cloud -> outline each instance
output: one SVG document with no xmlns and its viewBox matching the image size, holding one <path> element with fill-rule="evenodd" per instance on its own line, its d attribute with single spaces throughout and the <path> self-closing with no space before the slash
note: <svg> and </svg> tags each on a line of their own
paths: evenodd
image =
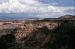
<svg viewBox="0 0 75 49">
<path fill-rule="evenodd" d="M 37 0 L 9 0 L 9 1 L 1 3 L 0 6 L 0 13 L 37 13 L 38 15 L 36 16 L 40 15 L 38 16 L 49 16 L 51 12 L 52 13 L 60 13 L 58 14 L 63 13 L 65 12 L 65 11 L 74 9 L 74 7 L 63 7 L 55 6 L 48 4 L 44 4 L 40 2 Z"/>
</svg>

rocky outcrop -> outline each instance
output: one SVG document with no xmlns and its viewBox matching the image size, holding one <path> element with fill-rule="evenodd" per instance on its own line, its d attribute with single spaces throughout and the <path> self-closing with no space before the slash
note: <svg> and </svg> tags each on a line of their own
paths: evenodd
<svg viewBox="0 0 75 49">
<path fill-rule="evenodd" d="M 17 30 L 15 34 L 16 40 L 18 41 L 24 37 L 25 37 L 31 33 L 37 30 L 37 28 L 41 28 L 46 27 L 50 30 L 55 29 L 53 28 L 57 28 L 60 23 L 56 22 L 49 22 L 51 21 L 47 22 L 48 21 L 44 22 L 33 22 L 35 23 L 31 22 L 22 24 Z"/>
<path fill-rule="evenodd" d="M 74 38 L 75 38 L 75 26 L 74 26 L 70 22 L 67 21 L 63 21 L 60 26 L 52 30 L 49 29 L 46 27 L 39 28 L 35 32 L 33 32 L 30 34 L 27 37 L 21 39 L 23 40 L 23 43 L 25 43 L 24 45 L 29 47 L 35 47 L 34 49 L 43 49 L 46 48 L 46 49 L 74 49 L 75 47 L 74 46 L 75 45 L 75 41 Z M 68 25 L 68 24 L 70 24 Z M 33 49 L 33 48 L 32 48 Z"/>
<path fill-rule="evenodd" d="M 75 46 L 75 21 L 73 20 L 68 20 L 70 21 L 66 20 L 34 20 L 30 21 L 25 21 L 22 23 L 18 24 L 14 23 L 13 25 L 17 24 L 16 25 L 18 26 L 13 28 L 13 29 L 10 27 L 8 27 L 5 25 L 4 24 L 4 28 L 6 28 L 6 27 L 9 29 L 2 29 L 0 31 L 0 48 L 5 49 L 5 48 L 8 49 L 74 49 L 75 48 L 74 44 Z M 13 27 L 10 23 L 9 25 Z"/>
</svg>

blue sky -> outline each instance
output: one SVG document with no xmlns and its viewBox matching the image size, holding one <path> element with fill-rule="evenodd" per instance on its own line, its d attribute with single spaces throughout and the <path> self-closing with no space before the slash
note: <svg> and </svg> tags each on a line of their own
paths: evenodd
<svg viewBox="0 0 75 49">
<path fill-rule="evenodd" d="M 0 0 L 0 13 L 4 14 L 3 13 L 7 13 L 7 14 L 14 13 L 17 15 L 18 13 L 23 13 L 24 16 L 26 17 L 28 13 L 28 16 L 30 16 L 32 19 L 34 15 L 34 17 L 39 17 L 39 18 L 55 18 L 55 17 L 58 17 L 63 15 L 74 15 L 74 10 L 75 10 L 74 5 L 75 4 L 75 1 L 74 0 Z M 25 15 L 24 15 L 25 12 Z M 17 13 L 17 14 L 16 13 Z M 0 16 L 1 17 L 1 16 Z M 17 17 L 18 17 L 18 16 Z"/>
<path fill-rule="evenodd" d="M 74 6 L 74 0 L 38 0 L 40 1 L 47 4 L 53 3 L 57 3 L 57 6 Z"/>
</svg>

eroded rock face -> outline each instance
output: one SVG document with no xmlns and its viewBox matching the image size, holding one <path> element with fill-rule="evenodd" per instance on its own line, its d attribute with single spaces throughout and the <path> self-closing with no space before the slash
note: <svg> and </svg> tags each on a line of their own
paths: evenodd
<svg viewBox="0 0 75 49">
<path fill-rule="evenodd" d="M 75 35 L 75 26 L 73 26 L 70 22 L 66 21 L 63 21 L 61 25 L 59 27 L 52 30 L 51 30 L 46 27 L 39 28 L 34 32 L 33 32 L 25 38 L 21 39 L 24 41 L 25 45 L 31 47 L 29 46 L 34 46 L 35 47 L 36 46 L 41 47 L 45 47 L 49 49 L 51 48 L 52 49 L 63 49 L 61 48 L 66 49 L 71 49 L 75 48 L 74 46 L 75 44 L 75 39 L 74 41 Z M 68 24 L 70 25 L 67 25 Z"/>
<path fill-rule="evenodd" d="M 61 23 L 57 22 L 50 22 L 52 21 L 47 22 L 43 21 L 45 22 L 33 22 L 35 23 L 32 22 L 24 23 L 20 25 L 17 25 L 19 26 L 15 29 L 11 31 L 10 30 L 5 32 L 8 33 L 3 36 L 5 37 L 2 37 L 2 34 L 0 38 L 1 38 L 0 41 L 2 39 L 4 40 L 0 42 L 4 42 L 1 44 L 5 44 L 4 41 L 5 43 L 5 39 L 6 41 L 6 45 L 9 41 L 8 42 L 8 38 L 10 38 L 10 41 L 11 43 L 14 42 L 13 40 L 14 40 L 16 41 L 15 42 L 19 43 L 21 48 L 22 49 L 21 45 L 22 47 L 23 45 L 23 49 L 26 49 L 26 47 L 36 47 L 33 49 L 45 49 L 43 48 L 47 49 L 51 49 L 49 48 L 54 49 L 63 49 L 61 48 L 66 49 L 71 49 L 75 48 L 74 46 L 75 44 L 75 26 L 73 26 L 73 25 L 70 20 L 70 22 L 68 21 L 62 21 Z M 15 39 L 11 40 L 12 38 L 15 37 L 13 38 Z M 15 49 L 17 48 L 13 48 L 11 49 Z M 32 49 L 34 48 L 30 48 L 28 49 Z M 9 31 L 9 36 L 8 34 Z M 11 37 L 12 36 L 13 34 L 13 37 Z M 19 49 L 18 47 L 17 49 Z M 7 45 L 6 46 L 7 48 Z"/>
<path fill-rule="evenodd" d="M 14 34 L 16 38 L 17 42 L 18 41 L 24 37 L 25 37 L 31 33 L 37 30 L 37 28 L 41 28 L 46 27 L 50 30 L 52 30 L 58 27 L 59 23 L 55 22 L 33 22 L 35 23 L 31 22 L 29 23 L 25 23 L 20 26 L 19 29 L 18 28 L 15 34 Z"/>
<path fill-rule="evenodd" d="M 10 34 L 13 30 L 14 29 L 15 29 L 17 30 L 13 33 L 17 41 L 21 41 L 19 40 L 22 39 L 24 37 L 25 37 L 31 33 L 37 30 L 37 28 L 41 28 L 46 27 L 51 30 L 55 28 L 57 28 L 60 23 L 61 22 L 49 21 L 22 21 L 24 22 L 16 23 L 10 22 L 9 24 L 7 21 L 7 24 L 3 25 L 0 25 L 0 31 L 1 29 L 0 37 L 5 34 L 6 36 L 6 34 Z M 2 31 L 3 30 L 5 31 Z M 6 22 L 5 22 L 5 23 L 6 23 Z"/>
</svg>

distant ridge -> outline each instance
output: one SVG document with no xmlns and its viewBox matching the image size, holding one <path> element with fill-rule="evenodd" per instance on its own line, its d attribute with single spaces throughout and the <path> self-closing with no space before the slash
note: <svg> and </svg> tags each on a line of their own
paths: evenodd
<svg viewBox="0 0 75 49">
<path fill-rule="evenodd" d="M 75 19 L 75 15 L 65 15 L 58 18 L 65 19 Z"/>
<path fill-rule="evenodd" d="M 42 20 L 75 20 L 75 16 L 73 15 L 63 15 L 65 16 L 61 16 L 57 18 L 45 18 Z"/>
<path fill-rule="evenodd" d="M 75 15 L 67 15 L 61 16 L 57 18 L 42 18 L 36 17 L 36 13 L 35 15 L 28 16 L 30 15 L 23 13 L 0 13 L 0 20 L 46 20 L 59 19 L 75 19 Z"/>
</svg>

